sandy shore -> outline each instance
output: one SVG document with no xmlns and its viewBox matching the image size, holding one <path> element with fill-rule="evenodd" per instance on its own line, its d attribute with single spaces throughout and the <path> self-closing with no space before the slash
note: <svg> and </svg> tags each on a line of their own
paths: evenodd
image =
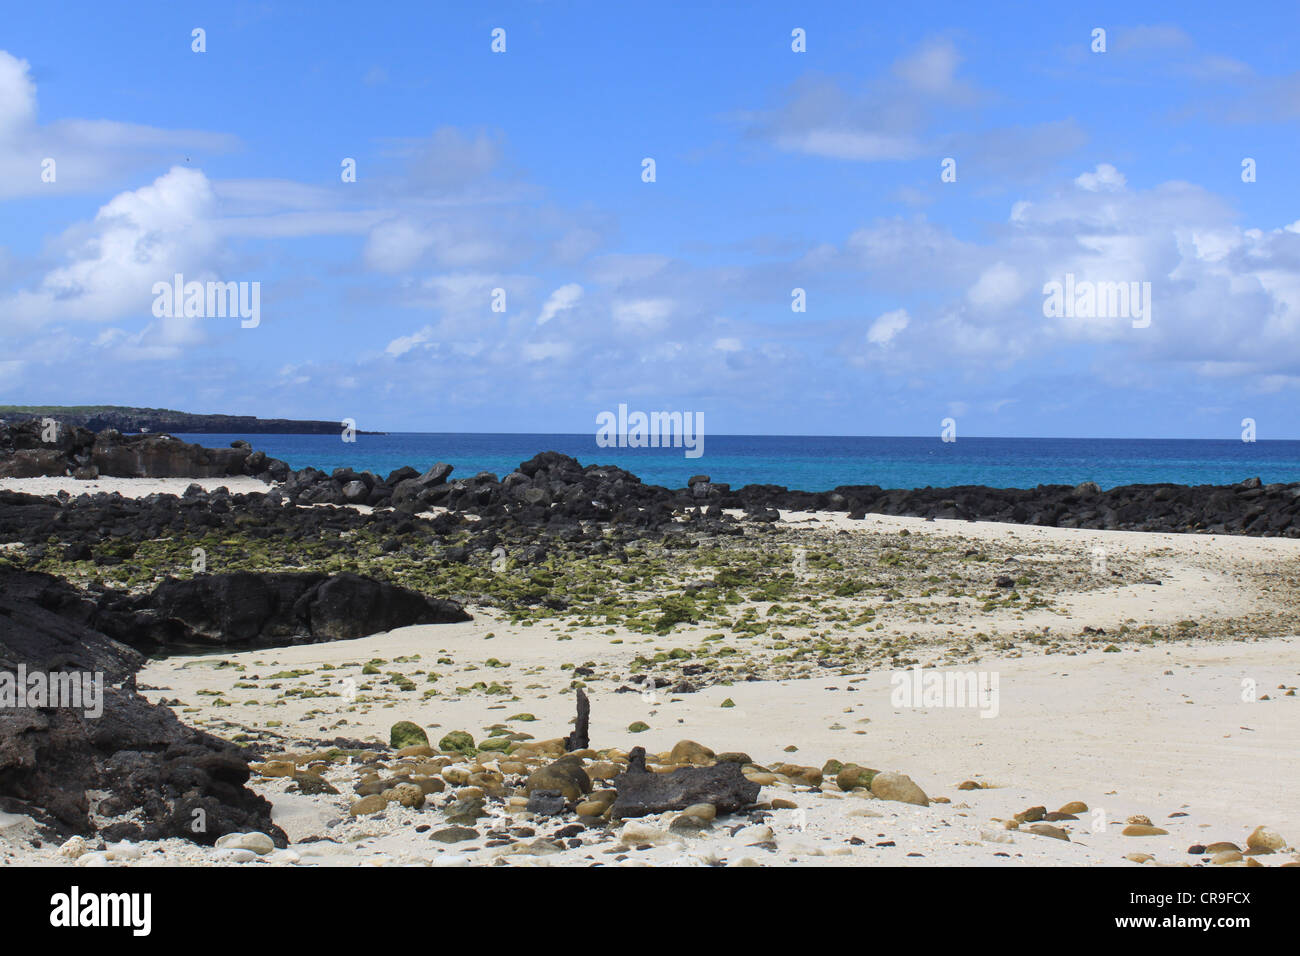
<svg viewBox="0 0 1300 956">
<path fill-rule="evenodd" d="M 124 497 L 139 498 L 154 494 L 182 495 L 191 484 L 198 484 L 207 492 L 225 486 L 232 494 L 265 493 L 270 486 L 256 478 L 248 476 L 226 476 L 213 478 L 125 478 L 103 477 L 91 480 L 79 480 L 68 477 L 0 478 L 0 489 L 36 495 L 58 495 L 61 491 L 73 496 L 81 494 L 116 493 Z"/>
<path fill-rule="evenodd" d="M 456 729 L 481 740 L 499 726 L 541 739 L 564 736 L 573 720 L 575 667 L 592 700 L 592 747 L 661 752 L 688 738 L 720 752 L 740 750 L 768 769 L 783 762 L 818 769 L 831 760 L 907 773 L 933 801 L 924 807 L 838 791 L 831 772 L 819 788 L 780 772 L 761 793 L 795 805 L 770 813 L 770 835 L 722 827 L 687 837 L 668 829 L 671 816 L 638 820 L 630 831 L 588 829 L 570 849 L 530 846 L 520 838 L 489 847 L 486 832 L 454 845 L 429 840 L 426 830 L 445 826 L 437 810 L 393 807 L 380 817 L 347 817 L 360 767 L 344 762 L 325 773 L 340 793 L 311 796 L 290 792 L 284 777 L 254 778 L 295 845 L 258 861 L 307 864 L 512 862 L 548 864 L 634 863 L 1009 865 L 1177 865 L 1202 862 L 1188 847 L 1227 840 L 1241 846 L 1259 825 L 1278 831 L 1292 848 L 1300 831 L 1300 765 L 1292 758 L 1300 732 L 1300 640 L 1284 635 L 1259 640 L 1242 628 L 1231 640 L 1178 622 L 1241 621 L 1291 610 L 1300 540 L 1110 532 L 876 516 L 853 522 L 841 515 L 786 513 L 781 528 L 816 551 L 823 534 L 866 544 L 905 532 L 916 547 L 937 542 L 967 554 L 982 548 L 1018 573 L 1101 559 L 1124 574 L 1070 585 L 1037 605 L 996 607 L 967 621 L 955 600 L 940 614 L 908 595 L 919 616 L 881 619 L 846 640 L 885 644 L 907 637 L 908 658 L 884 658 L 870 666 L 778 667 L 780 643 L 758 638 L 743 652 L 762 679 L 717 680 L 686 692 L 642 689 L 637 659 L 700 647 L 715 625 L 682 625 L 663 635 L 559 620 L 519 621 L 492 607 L 471 606 L 472 623 L 406 628 L 353 641 L 153 660 L 138 675 L 148 698 L 169 703 L 185 721 L 235 739 L 247 735 L 300 755 L 335 737 L 386 742 L 391 724 L 408 719 L 427 729 L 431 742 Z M 996 717 L 958 706 L 899 706 L 891 682 L 913 662 L 997 679 Z M 1074 800 L 1088 805 L 1074 820 L 1057 820 L 1068 841 L 1006 827 L 1013 816 L 1038 805 L 1052 811 Z M 144 847 L 140 862 L 213 860 L 212 851 L 172 841 Z M 133 481 L 121 489 L 63 480 L 67 490 L 182 491 L 189 482 Z M 0 840 L 24 858 L 22 820 L 0 821 Z M 1168 629 L 1157 640 L 1119 641 L 1118 629 L 1143 625 Z M 51 494 L 58 480 L 30 479 L 0 485 Z M 1144 818 L 1167 834 L 1124 836 L 1129 821 Z M 509 826 L 544 831 L 545 824 L 514 808 Z M 1251 860 L 1272 866 L 1298 858 L 1290 849 Z M 500 758 L 483 752 L 478 763 L 491 770 Z M 1084 625 L 1106 634 L 1076 637 Z"/>
</svg>

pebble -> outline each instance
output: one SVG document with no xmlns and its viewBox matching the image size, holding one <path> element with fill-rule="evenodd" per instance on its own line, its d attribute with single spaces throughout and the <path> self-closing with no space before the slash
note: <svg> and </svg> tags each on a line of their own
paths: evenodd
<svg viewBox="0 0 1300 956">
<path fill-rule="evenodd" d="M 475 839 L 481 834 L 475 829 L 462 826 L 451 826 L 432 832 L 430 839 L 441 843 L 450 844 Z"/>
<path fill-rule="evenodd" d="M 458 799 L 443 812 L 448 822 L 465 825 L 473 824 L 480 818 L 488 815 L 484 800 L 480 798 Z"/>
<path fill-rule="evenodd" d="M 894 772 L 880 772 L 872 778 L 870 790 L 873 794 L 880 799 L 922 806 L 929 806 L 929 800 L 923 790 L 907 775 Z"/>
<path fill-rule="evenodd" d="M 219 862 L 240 863 L 245 863 L 252 862 L 258 859 L 258 854 L 250 850 L 232 848 L 216 849 L 212 855 L 213 859 Z"/>
<path fill-rule="evenodd" d="M 788 764 L 781 764 L 775 769 L 781 774 L 796 783 L 812 787 L 820 787 L 823 780 L 823 775 L 820 768 Z"/>
<path fill-rule="evenodd" d="M 1149 824 L 1133 823 L 1126 826 L 1122 831 L 1122 835 L 1130 837 L 1153 836 L 1158 836 L 1167 835 L 1169 831 Z"/>
<path fill-rule="evenodd" d="M 840 769 L 836 776 L 836 783 L 840 790 L 847 792 L 857 787 L 870 788 L 873 777 L 879 772 L 873 769 L 864 767 L 854 764 L 847 764 Z"/>
<path fill-rule="evenodd" d="M 216 847 L 220 849 L 227 848 L 241 850 L 246 850 L 258 855 L 264 855 L 272 852 L 276 849 L 273 840 L 264 833 L 254 831 L 252 832 L 227 834 L 219 838 L 216 842 Z"/>
<path fill-rule="evenodd" d="M 403 783 L 381 793 L 383 797 L 402 806 L 414 809 L 421 809 L 425 802 L 425 792 L 421 787 L 412 783 Z"/>
<path fill-rule="evenodd" d="M 711 749 L 691 740 L 682 740 L 675 744 L 667 758 L 669 763 L 696 765 L 711 764 L 716 761 L 716 754 Z"/>
<path fill-rule="evenodd" d="M 80 836 L 73 836 L 59 847 L 57 852 L 59 856 L 73 860 L 77 859 L 86 853 L 88 849 L 85 839 Z"/>
<path fill-rule="evenodd" d="M 1275 831 L 1263 826 L 1259 826 L 1247 837 L 1247 845 L 1249 849 L 1259 852 L 1271 853 L 1284 849 L 1286 845 L 1285 839 Z"/>
<path fill-rule="evenodd" d="M 128 841 L 108 845 L 105 855 L 107 860 L 116 861 L 123 861 L 138 860 L 143 854 L 141 848 Z"/>
<path fill-rule="evenodd" d="M 1044 823 L 1037 823 L 1027 827 L 1027 832 L 1069 842 L 1070 839 L 1067 831 L 1061 828 Z"/>
<path fill-rule="evenodd" d="M 628 821 L 620 830 L 618 836 L 620 842 L 628 846 L 636 846 L 642 844 L 660 844 L 673 839 L 669 833 L 657 827 L 637 821 Z"/>
<path fill-rule="evenodd" d="M 711 828 L 712 824 L 709 820 L 694 816 L 683 814 L 675 818 L 671 823 L 669 828 L 672 832 L 684 834 L 694 834 Z"/>
<path fill-rule="evenodd" d="M 383 811 L 389 802 L 380 794 L 372 794 L 362 798 L 352 805 L 348 812 L 350 816 L 355 817 L 374 814 Z"/>
<path fill-rule="evenodd" d="M 734 834 L 734 839 L 743 844 L 748 845 L 773 842 L 774 833 L 771 827 L 764 825 L 753 825 L 742 828 Z"/>
<path fill-rule="evenodd" d="M 581 761 L 570 756 L 557 760 L 533 772 L 527 779 L 525 786 L 529 793 L 539 790 L 556 791 L 563 794 L 564 798 L 571 801 L 581 800 L 592 788 L 592 783 L 582 766 Z"/>
<path fill-rule="evenodd" d="M 602 817 L 612 804 L 613 800 L 612 796 L 607 797 L 602 794 L 593 794 L 591 798 L 577 804 L 576 811 L 579 816 L 588 817 Z"/>
</svg>

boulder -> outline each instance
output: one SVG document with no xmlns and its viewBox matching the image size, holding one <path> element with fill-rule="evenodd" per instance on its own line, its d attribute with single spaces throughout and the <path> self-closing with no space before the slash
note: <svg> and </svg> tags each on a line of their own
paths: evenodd
<svg viewBox="0 0 1300 956">
<path fill-rule="evenodd" d="M 584 795 L 592 792 L 592 781 L 583 768 L 580 759 L 566 755 L 535 771 L 526 779 L 525 788 L 529 794 L 541 791 L 552 791 L 562 794 L 565 799 L 576 802 Z"/>
<path fill-rule="evenodd" d="M 880 772 L 872 777 L 870 784 L 871 793 L 880 799 L 925 806 L 929 806 L 929 799 L 922 789 L 905 774 L 894 772 Z"/>
<path fill-rule="evenodd" d="M 174 644 L 275 646 L 352 639 L 415 624 L 438 624 L 471 620 L 460 605 L 350 573 L 329 576 L 313 573 L 262 573 L 241 572 L 225 575 L 202 575 L 188 580 L 166 579 L 151 594 L 135 597 L 123 595 L 101 598 L 101 611 L 96 620 L 110 635 L 133 646 Z"/>
<path fill-rule="evenodd" d="M 408 747 L 428 744 L 428 736 L 424 729 L 414 722 L 408 721 L 399 721 L 390 727 L 390 746 L 394 749 L 399 751 Z"/>
</svg>

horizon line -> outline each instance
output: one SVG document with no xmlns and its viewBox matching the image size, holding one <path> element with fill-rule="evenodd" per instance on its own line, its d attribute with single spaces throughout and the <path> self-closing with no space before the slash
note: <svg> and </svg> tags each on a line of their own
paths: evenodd
<svg viewBox="0 0 1300 956">
<path fill-rule="evenodd" d="M 1192 441 L 1238 442 L 1245 444 L 1257 444 L 1267 442 L 1300 442 L 1300 438 L 1260 438 L 1247 443 L 1238 438 L 1170 436 L 1083 436 L 1061 435 L 1056 436 L 980 435 L 967 435 L 946 443 L 939 435 L 860 435 L 826 434 L 705 433 L 704 440 L 722 438 L 828 438 L 851 439 L 899 439 L 938 440 L 944 444 L 956 444 L 962 441 L 976 440 L 1117 441 Z M 595 432 L 461 431 L 380 430 L 356 431 L 358 436 L 374 437 L 386 435 L 437 435 L 589 438 L 595 440 Z M 318 437 L 330 433 L 314 432 L 254 432 L 247 434 L 262 435 L 295 435 L 305 437 Z M 202 435 L 230 435 L 238 432 L 179 431 L 175 434 Z M 638 448 L 622 448 L 618 450 L 642 450 Z"/>
</svg>

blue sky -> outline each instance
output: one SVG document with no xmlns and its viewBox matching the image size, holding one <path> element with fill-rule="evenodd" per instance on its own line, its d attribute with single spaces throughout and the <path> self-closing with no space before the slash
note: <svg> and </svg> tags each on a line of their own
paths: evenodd
<svg viewBox="0 0 1300 956">
<path fill-rule="evenodd" d="M 930 435 L 950 416 L 963 436 L 1238 437 L 1243 417 L 1256 419 L 1259 438 L 1300 438 L 1300 212 L 1295 169 L 1300 80 L 1294 52 L 1300 8 L 1287 1 L 1239 5 L 1225 22 L 1221 3 L 1099 4 L 1045 11 L 1042 4 L 817 5 L 540 3 L 273 3 L 132 3 L 129 16 L 97 2 L 10 6 L 0 40 L 0 403 L 120 403 L 271 416 L 355 419 L 360 427 L 393 430 L 587 432 L 613 408 L 702 412 L 711 433 Z M 189 280 L 260 282 L 262 321 L 155 317 L 153 285 L 180 272 Z M 1045 318 L 1043 285 L 1071 273 L 1086 281 L 1151 283 L 1152 323 L 1138 329 L 1124 316 Z M 357 182 L 340 181 L 343 158 L 357 160 Z M 206 53 L 191 51 L 193 28 L 206 30 Z M 491 30 L 506 30 L 506 52 L 491 51 Z M 791 50 L 792 29 L 806 30 L 806 53 Z M 807 311 L 791 311 L 792 289 L 805 289 Z M 1093 29 L 1106 30 L 1106 52 L 1091 52 Z M 1242 182 L 1243 158 L 1256 160 L 1257 181 Z M 656 182 L 642 182 L 643 158 L 656 160 Z M 956 160 L 956 182 L 939 179 L 946 157 Z M 490 309 L 496 288 L 506 290 L 505 313 Z M 42 182 L 44 159 L 56 160 L 55 182 Z"/>
</svg>

